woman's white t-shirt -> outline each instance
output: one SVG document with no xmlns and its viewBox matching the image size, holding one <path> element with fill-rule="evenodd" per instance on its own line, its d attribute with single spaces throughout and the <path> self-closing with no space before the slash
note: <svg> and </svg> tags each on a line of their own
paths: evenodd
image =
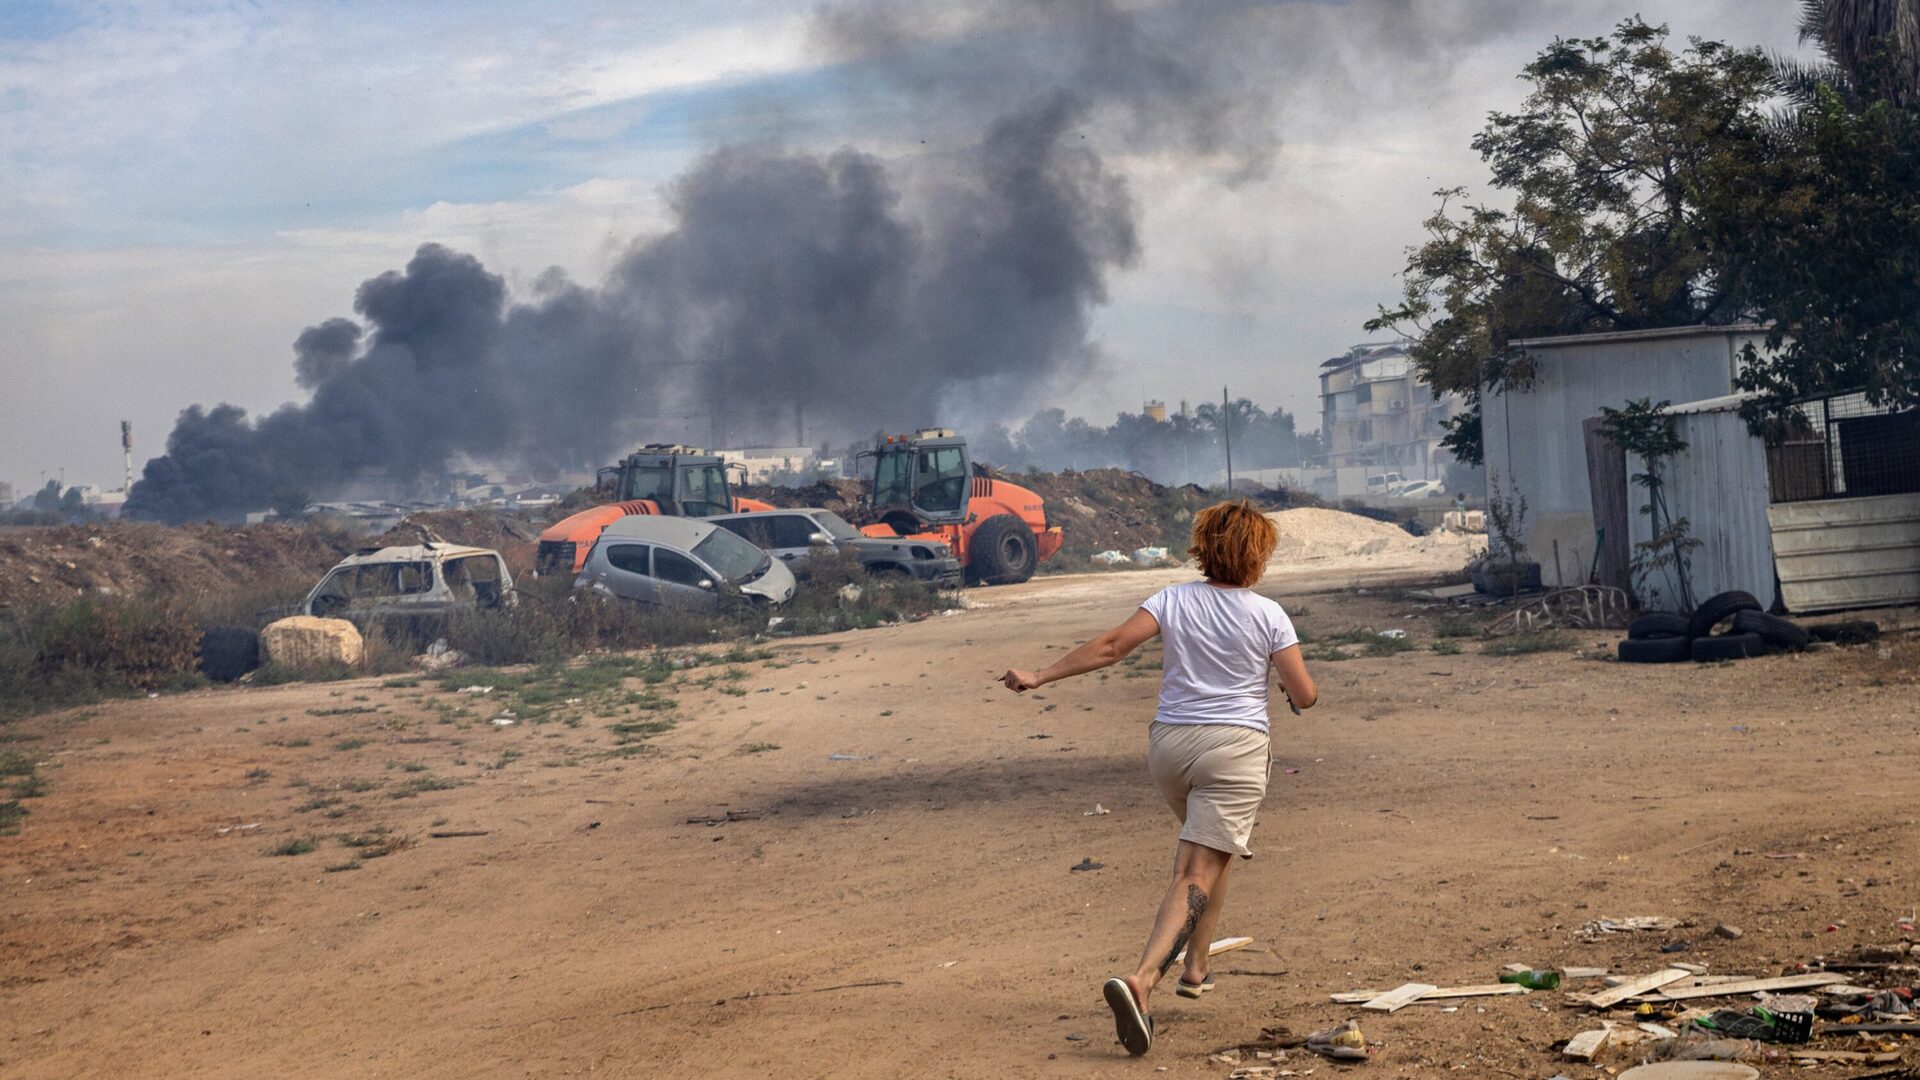
<svg viewBox="0 0 1920 1080">
<path fill-rule="evenodd" d="M 1163 642 L 1164 670 L 1156 720 L 1171 724 L 1227 724 L 1268 731 L 1268 668 L 1272 654 L 1299 642 L 1288 616 L 1277 602 L 1243 588 L 1219 588 L 1202 581 L 1164 588 L 1140 605 L 1157 620 Z"/>
</svg>

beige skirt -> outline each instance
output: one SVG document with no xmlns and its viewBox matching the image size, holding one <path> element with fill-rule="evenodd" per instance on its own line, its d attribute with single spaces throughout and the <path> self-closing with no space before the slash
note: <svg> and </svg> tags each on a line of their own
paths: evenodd
<svg viewBox="0 0 1920 1080">
<path fill-rule="evenodd" d="M 1157 721 L 1150 725 L 1148 764 L 1151 776 L 1182 825 L 1179 839 L 1251 859 L 1248 843 L 1268 783 L 1271 759 L 1268 734 L 1246 727 L 1221 724 L 1173 724 Z"/>
</svg>

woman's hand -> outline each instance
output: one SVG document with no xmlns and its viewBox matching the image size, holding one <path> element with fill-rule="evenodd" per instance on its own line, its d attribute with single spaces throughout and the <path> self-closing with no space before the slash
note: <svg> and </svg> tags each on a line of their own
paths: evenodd
<svg viewBox="0 0 1920 1080">
<path fill-rule="evenodd" d="M 1016 693 L 1022 693 L 1028 690 L 1044 685 L 1036 672 L 1014 669 L 1008 669 L 1000 680 L 1006 688 Z"/>
</svg>

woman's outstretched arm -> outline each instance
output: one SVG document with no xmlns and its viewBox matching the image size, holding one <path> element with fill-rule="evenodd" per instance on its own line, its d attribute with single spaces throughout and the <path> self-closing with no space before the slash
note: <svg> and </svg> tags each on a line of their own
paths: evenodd
<svg viewBox="0 0 1920 1080">
<path fill-rule="evenodd" d="M 1293 645 L 1272 654 L 1271 661 L 1282 687 L 1297 710 L 1302 710 L 1312 707 L 1317 700 L 1317 687 L 1306 667 L 1299 645 Z"/>
<path fill-rule="evenodd" d="M 1136 611 L 1124 622 L 1081 645 L 1047 667 L 1037 672 L 1009 668 L 1000 681 L 1009 689 L 1018 693 L 1063 679 L 1087 673 L 1112 665 L 1128 655 L 1140 645 L 1159 633 L 1159 625 L 1152 615 L 1143 609 Z"/>
</svg>

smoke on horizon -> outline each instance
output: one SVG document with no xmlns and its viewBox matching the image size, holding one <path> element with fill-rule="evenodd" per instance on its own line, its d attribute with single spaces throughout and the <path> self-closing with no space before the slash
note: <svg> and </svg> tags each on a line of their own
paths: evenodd
<svg viewBox="0 0 1920 1080">
<path fill-rule="evenodd" d="M 813 443 L 953 419 L 1013 419 L 1030 413 L 1049 390 L 1098 370 L 1088 327 L 1113 275 L 1141 255 L 1138 201 L 1102 151 L 1179 154 L 1231 184 L 1260 175 L 1277 151 L 1272 19 L 1327 18 L 1308 5 L 1253 6 L 1207 0 L 1135 10 L 1102 0 L 1041 6 L 1002 1 L 980 5 L 845 3 L 820 13 L 815 41 L 857 102 L 930 134 L 926 151 L 886 159 L 851 145 L 825 154 L 746 144 L 711 149 L 668 189 L 669 228 L 636 240 L 600 284 L 583 284 L 550 269 L 522 299 L 475 257 L 429 242 L 405 265 L 362 283 L 350 318 L 329 318 L 294 341 L 294 375 L 310 398 L 255 419 L 232 405 L 187 408 L 127 502 L 129 514 L 175 521 L 241 515 L 295 491 L 321 498 L 370 470 L 402 483 L 430 481 L 467 462 L 585 469 L 666 432 L 709 431 L 722 442 L 788 442 L 801 422 Z"/>
</svg>

